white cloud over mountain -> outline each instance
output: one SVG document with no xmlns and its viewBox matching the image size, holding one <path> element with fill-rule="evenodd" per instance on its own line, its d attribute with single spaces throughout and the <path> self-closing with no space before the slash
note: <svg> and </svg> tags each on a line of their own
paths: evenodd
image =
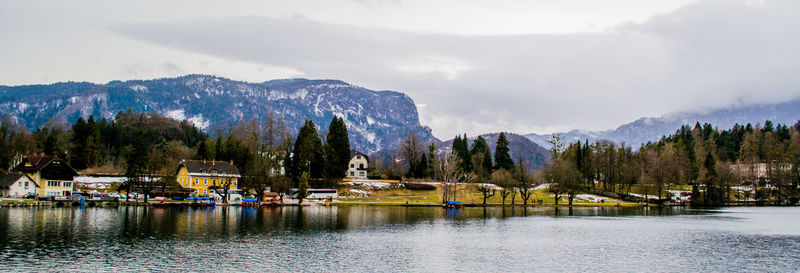
<svg viewBox="0 0 800 273">
<path fill-rule="evenodd" d="M 40 48 L 42 58 L 61 60 L 53 65 L 65 69 L 71 61 L 57 56 L 77 50 L 75 64 L 91 68 L 95 66 L 106 67 L 124 79 L 192 73 L 212 73 L 236 79 L 264 81 L 271 77 L 337 78 L 375 89 L 391 89 L 407 93 L 419 104 L 427 105 L 419 109 L 422 123 L 433 127 L 436 137 L 447 138 L 461 132 L 473 134 L 504 130 L 519 132 L 545 132 L 575 128 L 608 129 L 643 116 L 659 116 L 669 112 L 710 109 L 735 104 L 785 101 L 800 95 L 800 78 L 793 75 L 800 67 L 800 55 L 794 54 L 800 39 L 796 34 L 800 21 L 793 13 L 800 9 L 800 1 L 701 1 L 678 8 L 661 6 L 663 13 L 649 18 L 657 10 L 633 12 L 634 17 L 593 8 L 603 15 L 585 16 L 601 26 L 587 27 L 578 19 L 563 22 L 538 18 L 529 23 L 547 24 L 552 21 L 555 27 L 525 27 L 524 14 L 507 11 L 508 19 L 502 20 L 503 9 L 489 8 L 483 13 L 469 3 L 447 9 L 420 11 L 418 2 L 399 2 L 388 6 L 371 2 L 343 4 L 324 12 L 309 6 L 307 14 L 262 15 L 256 8 L 249 14 L 233 8 L 221 9 L 216 17 L 201 7 L 198 17 L 181 12 L 171 18 L 164 12 L 153 14 L 151 20 L 117 20 L 101 17 L 96 23 L 73 22 L 77 27 L 88 24 L 102 29 L 33 34 L 31 39 L 43 44 L 52 36 L 58 43 Z M 474 26 L 475 32 L 453 26 L 445 19 L 450 12 L 456 22 L 466 22 L 472 11 L 476 21 L 491 25 L 490 17 L 497 21 L 496 34 L 492 35 L 491 27 Z M 403 19 L 397 17 L 416 9 L 424 25 L 408 17 L 409 27 L 397 27 Z M 585 8 L 596 4 L 573 5 L 564 16 L 578 18 Z M 107 45 L 96 51 L 80 51 L 77 47 L 91 47 L 95 43 Z M 622 1 L 607 5 L 621 9 L 637 5 Z M 13 60 L 22 63 L 38 52 L 30 51 Z M 347 5 L 360 5 L 374 13 L 353 13 L 357 8 Z M 0 46 L 7 55 L 8 47 L 25 51 L 25 45 Z M 66 43 L 67 36 L 79 35 L 74 44 Z M 73 80 L 87 79 L 75 71 Z M 364 24 L 358 24 L 358 14 L 364 14 Z M 122 56 L 113 48 L 123 48 L 127 54 Z M 547 9 L 565 8 L 539 3 Z M 425 24 L 431 25 L 431 31 L 421 31 Z M 387 22 L 373 18 L 381 13 Z M 445 17 L 435 22 L 433 13 Z M 631 18 L 629 23 L 620 22 L 618 18 Z M 335 18 L 337 10 L 345 19 Z M 504 3 L 506 8 L 520 3 Z"/>
</svg>

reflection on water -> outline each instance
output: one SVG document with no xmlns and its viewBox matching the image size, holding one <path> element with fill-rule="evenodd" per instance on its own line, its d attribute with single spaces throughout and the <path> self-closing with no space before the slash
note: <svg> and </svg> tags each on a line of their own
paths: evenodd
<svg viewBox="0 0 800 273">
<path fill-rule="evenodd" d="M 0 208 L 0 271 L 76 270 L 93 271 L 188 270 L 193 271 L 505 271 L 796 271 L 800 268 L 800 228 L 800 210 L 796 208 L 741 208 L 712 211 L 681 208 L 608 208 L 500 207 L 447 210 L 435 207 L 314 206 L 252 209 L 231 207 L 191 209 L 183 208 L 123 207 L 117 208 Z"/>
</svg>

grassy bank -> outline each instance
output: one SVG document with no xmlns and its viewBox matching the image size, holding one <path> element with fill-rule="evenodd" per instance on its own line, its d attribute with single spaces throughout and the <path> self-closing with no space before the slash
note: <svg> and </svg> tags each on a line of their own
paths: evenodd
<svg viewBox="0 0 800 273">
<path fill-rule="evenodd" d="M 361 190 L 369 193 L 365 196 L 360 196 L 356 197 L 350 196 L 339 199 L 336 203 L 341 204 L 376 205 L 437 205 L 442 203 L 442 189 L 438 188 L 435 190 L 411 190 L 395 187 L 385 189 L 367 188 L 359 188 L 347 187 L 339 190 L 342 192 L 347 192 L 352 189 Z M 477 191 L 476 186 L 471 184 L 459 185 L 456 199 L 467 205 L 483 205 L 483 195 Z M 645 204 L 636 203 L 610 198 L 604 198 L 605 202 L 589 202 L 585 200 L 575 200 L 572 206 L 591 206 L 604 207 L 623 206 L 627 207 L 634 206 L 644 206 Z M 533 192 L 527 205 L 555 206 L 555 199 L 553 195 L 545 189 L 541 189 Z M 486 199 L 486 206 L 496 206 L 504 204 L 499 190 L 492 196 Z M 512 205 L 512 198 L 514 205 L 523 205 L 521 194 L 516 192 L 513 196 L 509 195 L 505 199 L 505 205 Z M 558 206 L 567 206 L 568 200 L 565 196 L 560 198 Z"/>
</svg>

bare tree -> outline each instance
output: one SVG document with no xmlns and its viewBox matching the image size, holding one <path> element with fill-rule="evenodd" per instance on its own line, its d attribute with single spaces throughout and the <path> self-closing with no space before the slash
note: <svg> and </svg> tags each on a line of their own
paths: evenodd
<svg viewBox="0 0 800 273">
<path fill-rule="evenodd" d="M 460 160 L 455 154 L 452 153 L 438 161 L 435 170 L 436 175 L 442 183 L 442 199 L 443 203 L 451 200 L 455 200 L 457 196 L 457 186 L 459 183 L 470 182 L 474 177 L 474 175 L 470 173 L 465 173 L 459 168 Z"/>
<path fill-rule="evenodd" d="M 491 178 L 491 182 L 500 187 L 501 187 L 500 194 L 502 200 L 502 204 L 505 205 L 505 201 L 508 196 L 516 193 L 515 189 L 516 185 L 512 176 L 509 172 L 504 169 L 498 169 L 492 173 Z"/>
<path fill-rule="evenodd" d="M 417 135 L 410 131 L 407 136 L 400 145 L 400 150 L 401 156 L 408 166 L 408 170 L 407 174 L 410 174 L 416 170 L 419 163 L 420 158 L 424 152 L 424 146 L 422 142 Z"/>
<path fill-rule="evenodd" d="M 496 195 L 496 185 L 486 184 L 485 183 L 483 184 L 478 185 L 478 190 L 482 195 L 483 202 L 483 206 L 486 206 L 486 203 L 487 199 L 495 195 Z"/>
<path fill-rule="evenodd" d="M 527 171 L 527 163 L 520 159 L 518 164 L 517 164 L 514 176 L 514 180 L 516 183 L 516 187 L 520 194 L 524 205 L 527 205 L 528 201 L 533 193 L 533 183 L 534 181 L 532 177 Z"/>
</svg>

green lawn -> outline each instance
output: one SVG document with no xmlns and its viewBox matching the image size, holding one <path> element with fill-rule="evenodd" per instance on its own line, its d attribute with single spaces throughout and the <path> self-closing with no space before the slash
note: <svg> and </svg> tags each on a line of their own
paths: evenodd
<svg viewBox="0 0 800 273">
<path fill-rule="evenodd" d="M 25 199 L 21 200 L 4 200 L 0 201 L 0 203 L 10 204 L 11 203 L 31 202 L 39 202 L 38 200 L 30 199 Z"/>
<path fill-rule="evenodd" d="M 433 205 L 442 203 L 442 189 L 417 191 L 404 189 L 388 189 L 386 190 L 377 190 L 371 191 L 368 197 L 348 198 L 341 198 L 338 203 L 347 204 L 399 205 L 400 204 L 420 204 Z M 460 201 L 465 204 L 483 204 L 483 196 L 477 190 L 476 185 L 466 184 L 458 186 L 458 192 L 456 200 Z M 546 190 L 538 190 L 533 192 L 529 200 L 528 204 L 538 204 L 538 200 L 542 200 L 543 205 L 554 205 L 554 198 L 551 193 Z M 627 202 L 619 200 L 607 199 L 605 203 L 588 202 L 576 199 L 573 205 L 580 206 L 617 206 L 618 203 L 623 206 L 637 206 L 641 204 Z M 499 191 L 487 199 L 487 204 L 502 204 L 502 199 Z M 521 193 L 516 193 L 515 204 L 522 204 Z M 568 204 L 568 200 L 566 196 L 560 198 L 559 205 L 564 205 Z M 512 196 L 510 195 L 505 199 L 505 204 L 511 204 Z M 352 187 L 348 187 L 347 190 L 352 189 Z"/>
</svg>

